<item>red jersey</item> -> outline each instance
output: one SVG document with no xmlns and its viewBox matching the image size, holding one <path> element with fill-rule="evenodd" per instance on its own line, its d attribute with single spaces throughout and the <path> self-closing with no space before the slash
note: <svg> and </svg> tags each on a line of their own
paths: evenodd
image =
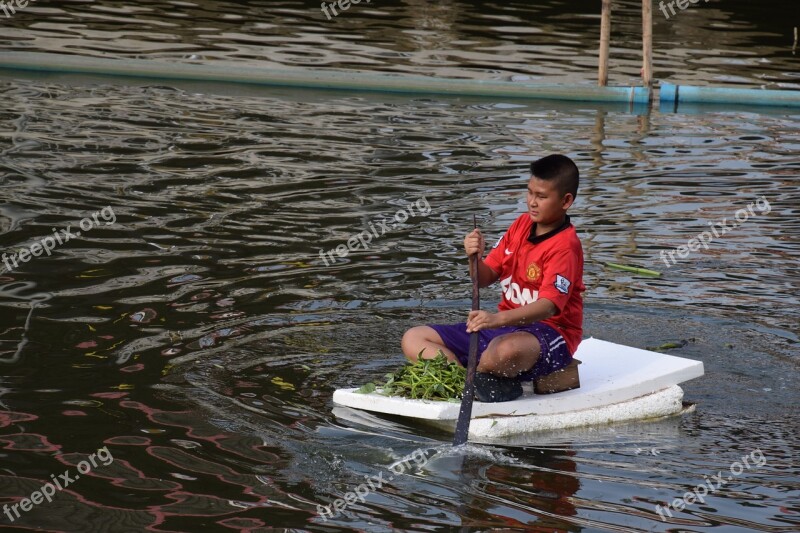
<svg viewBox="0 0 800 533">
<path fill-rule="evenodd" d="M 567 216 L 564 224 L 557 229 L 538 237 L 534 235 L 535 227 L 529 215 L 523 213 L 511 226 L 486 257 L 485 264 L 498 274 L 501 285 L 502 298 L 498 306 L 498 311 L 514 309 L 534 302 L 541 298 L 549 299 L 558 309 L 556 315 L 541 321 L 557 330 L 565 340 L 570 354 L 574 354 L 582 338 L 583 300 L 584 285 L 583 280 L 583 256 L 581 244 L 574 227 Z"/>
</svg>

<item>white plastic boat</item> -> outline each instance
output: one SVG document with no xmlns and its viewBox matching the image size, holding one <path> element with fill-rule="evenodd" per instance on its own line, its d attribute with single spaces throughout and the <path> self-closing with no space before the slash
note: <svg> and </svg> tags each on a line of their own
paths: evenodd
<svg viewBox="0 0 800 533">
<path fill-rule="evenodd" d="M 678 414 L 684 410 L 682 389 L 677 384 L 702 376 L 705 371 L 701 362 L 621 345 L 592 338 L 582 341 L 575 355 L 582 363 L 579 368 L 581 388 L 549 395 L 535 395 L 527 385 L 524 394 L 519 400 L 497 403 L 485 403 L 474 401 L 469 437 L 476 440 L 503 438 L 527 433 L 661 417 Z M 439 426 L 454 427 L 461 404 L 451 402 L 407 399 L 382 395 L 378 393 L 360 394 L 353 389 L 339 389 L 334 392 L 333 399 L 335 404 L 356 409 L 426 420 Z"/>
</svg>

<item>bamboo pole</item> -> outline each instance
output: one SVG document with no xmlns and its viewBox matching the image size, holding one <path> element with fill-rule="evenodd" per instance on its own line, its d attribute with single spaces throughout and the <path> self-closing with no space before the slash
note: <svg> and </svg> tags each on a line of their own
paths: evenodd
<svg viewBox="0 0 800 533">
<path fill-rule="evenodd" d="M 598 81 L 598 85 L 602 87 L 607 86 L 608 80 L 608 68 L 610 40 L 611 16 L 611 0 L 602 0 L 601 26 L 600 33 L 599 66 Z"/>
<path fill-rule="evenodd" d="M 643 64 L 642 75 L 644 84 L 648 89 L 652 88 L 653 81 L 652 74 L 652 29 L 653 25 L 652 12 L 652 0 L 642 0 L 643 48 Z"/>
</svg>

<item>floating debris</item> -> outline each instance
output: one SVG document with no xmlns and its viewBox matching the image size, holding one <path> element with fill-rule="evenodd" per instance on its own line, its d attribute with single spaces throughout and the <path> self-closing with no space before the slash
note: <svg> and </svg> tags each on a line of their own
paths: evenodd
<svg viewBox="0 0 800 533">
<path fill-rule="evenodd" d="M 135 313 L 130 316 L 130 320 L 137 323 L 141 323 L 146 324 L 150 322 L 157 317 L 157 312 L 150 308 L 146 308 L 142 310 Z"/>
<path fill-rule="evenodd" d="M 612 263 L 605 263 L 605 266 L 612 269 L 632 272 L 644 275 L 656 277 L 660 277 L 662 273 L 655 271 L 638 267 L 629 266 Z"/>
</svg>

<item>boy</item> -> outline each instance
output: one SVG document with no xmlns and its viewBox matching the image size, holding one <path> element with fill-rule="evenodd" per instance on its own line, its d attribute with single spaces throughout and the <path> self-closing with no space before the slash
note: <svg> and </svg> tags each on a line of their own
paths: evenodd
<svg viewBox="0 0 800 533">
<path fill-rule="evenodd" d="M 569 364 L 582 336 L 583 253 L 581 245 L 567 212 L 577 196 L 579 172 L 573 161 L 564 155 L 550 155 L 532 163 L 526 198 L 528 212 L 518 217 L 483 261 L 484 239 L 477 228 L 464 238 L 466 255 L 478 254 L 478 279 L 480 287 L 485 287 L 500 279 L 502 295 L 497 312 L 471 311 L 465 324 L 417 326 L 407 331 L 402 340 L 402 350 L 413 363 L 421 352 L 423 358 L 433 358 L 439 349 L 451 360 L 467 366 L 470 332 L 480 332 L 479 359 L 475 380 L 475 395 L 482 402 L 512 401 L 522 394 L 521 381 L 529 381 L 564 368 Z"/>
</svg>

